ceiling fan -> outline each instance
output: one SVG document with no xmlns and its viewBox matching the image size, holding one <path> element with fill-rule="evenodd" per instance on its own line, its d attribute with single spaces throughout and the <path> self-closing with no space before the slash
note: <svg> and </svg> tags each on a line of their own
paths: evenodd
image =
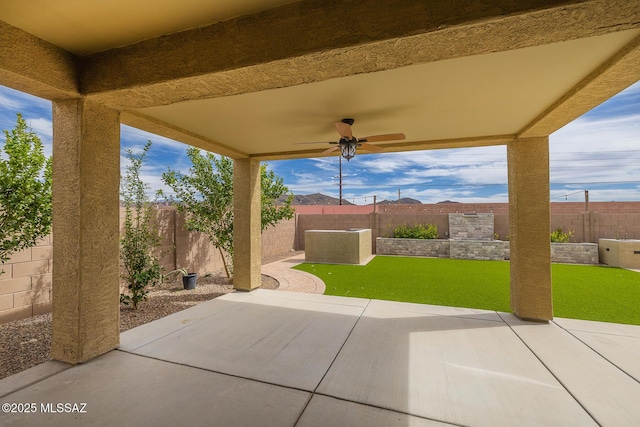
<svg viewBox="0 0 640 427">
<path fill-rule="evenodd" d="M 353 136 L 351 127 L 354 123 L 354 119 L 346 118 L 337 123 L 336 121 L 335 126 L 340 136 L 340 141 L 327 143 L 336 145 L 322 152 L 322 154 L 327 154 L 339 149 L 343 158 L 348 161 L 355 156 L 357 148 L 362 148 L 368 151 L 375 152 L 383 151 L 383 147 L 370 144 L 368 142 L 377 142 L 398 140 L 402 140 L 406 138 L 403 133 L 376 135 L 359 138 Z M 300 143 L 303 144 L 317 144 L 317 142 L 312 143 Z"/>
</svg>

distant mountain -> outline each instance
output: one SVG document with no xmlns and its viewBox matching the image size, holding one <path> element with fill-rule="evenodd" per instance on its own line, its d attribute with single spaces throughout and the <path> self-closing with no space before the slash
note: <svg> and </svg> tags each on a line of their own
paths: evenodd
<svg viewBox="0 0 640 427">
<path fill-rule="evenodd" d="M 422 202 L 418 200 L 410 198 L 400 198 L 402 199 L 390 201 L 386 200 L 379 202 L 376 203 L 382 205 L 399 204 L 422 204 Z"/>
<path fill-rule="evenodd" d="M 442 201 L 435 203 L 438 204 L 459 204 L 460 202 L 453 201 L 447 200 L 443 201 Z"/>
<path fill-rule="evenodd" d="M 315 194 L 301 195 L 295 195 L 291 205 L 319 205 L 323 206 L 334 205 L 339 205 L 339 199 L 326 195 L 319 193 L 313 193 Z M 354 204 L 344 199 L 343 198 L 342 205 L 352 205 Z M 277 204 L 281 204 L 287 197 L 283 197 L 279 199 Z"/>
</svg>

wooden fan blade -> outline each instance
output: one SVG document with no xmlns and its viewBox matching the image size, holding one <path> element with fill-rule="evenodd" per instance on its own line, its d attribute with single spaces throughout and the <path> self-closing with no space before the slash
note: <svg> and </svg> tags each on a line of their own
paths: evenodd
<svg viewBox="0 0 640 427">
<path fill-rule="evenodd" d="M 380 152 L 384 150 L 384 149 L 385 148 L 374 145 L 366 143 L 362 143 L 360 144 L 361 148 L 362 148 L 368 151 L 375 152 Z"/>
<path fill-rule="evenodd" d="M 339 149 L 340 148 L 338 144 L 337 146 L 332 147 L 322 152 L 321 154 L 328 154 Z"/>
<path fill-rule="evenodd" d="M 341 137 L 345 137 L 350 139 L 353 137 L 352 132 L 351 126 L 349 124 L 340 122 L 336 122 L 335 125 L 336 128 Z"/>
<path fill-rule="evenodd" d="M 401 133 L 397 133 L 395 134 L 388 134 L 368 136 L 363 138 L 360 138 L 359 141 L 366 142 L 377 142 L 397 140 L 402 140 L 406 138 L 405 134 Z"/>
<path fill-rule="evenodd" d="M 333 141 L 324 141 L 320 142 L 302 142 L 292 143 L 295 145 L 314 144 L 337 144 L 337 142 Z"/>
</svg>

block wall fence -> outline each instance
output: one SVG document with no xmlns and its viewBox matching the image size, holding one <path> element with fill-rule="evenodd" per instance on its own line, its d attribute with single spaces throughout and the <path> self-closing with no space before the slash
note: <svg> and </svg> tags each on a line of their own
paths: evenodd
<svg viewBox="0 0 640 427">
<path fill-rule="evenodd" d="M 47 236 L 33 247 L 15 254 L 4 264 L 0 264 L 0 269 L 5 271 L 0 277 L 0 324 L 50 312 L 52 296 L 52 261 L 53 253 L 51 236 Z M 184 228 L 185 216 L 170 207 L 161 207 L 156 211 L 154 220 L 161 238 L 162 265 L 166 272 L 183 267 L 201 274 L 209 272 L 214 273 L 222 271 L 223 267 L 221 255 L 202 233 L 190 232 Z M 282 255 L 293 250 L 295 235 L 295 219 L 280 222 L 280 224 L 264 231 L 262 237 L 262 256 L 266 258 Z M 122 228 L 124 221 L 124 209 L 120 210 L 120 222 Z"/>
<path fill-rule="evenodd" d="M 296 219 L 279 223 L 276 227 L 265 230 L 262 235 L 262 256 L 266 258 L 285 254 L 293 250 L 304 250 L 304 231 L 314 229 L 335 229 L 372 228 L 372 252 L 375 253 L 375 238 L 380 237 L 391 237 L 393 229 L 399 225 L 409 225 L 431 223 L 437 225 L 441 238 L 449 238 L 448 213 L 494 213 L 494 230 L 499 239 L 504 239 L 509 235 L 508 204 L 377 205 L 374 212 L 373 206 L 296 206 Z M 0 275 L 0 323 L 51 312 L 52 254 L 52 239 L 48 235 L 34 247 L 15 254 L 6 264 L 0 264 L 4 274 Z M 590 242 L 597 243 L 599 238 L 640 239 L 640 202 L 591 202 L 586 213 L 584 203 L 561 202 L 551 204 L 551 231 L 560 226 L 565 230 L 574 230 L 573 242 Z M 201 274 L 222 271 L 222 257 L 201 233 L 192 233 L 184 230 L 184 217 L 170 207 L 160 207 L 156 214 L 156 223 L 162 237 L 162 264 L 167 271 L 183 267 Z M 125 215 L 121 209 L 121 224 Z"/>
<path fill-rule="evenodd" d="M 373 206 L 297 206 L 296 250 L 304 250 L 304 231 L 313 229 L 326 230 L 331 229 L 372 228 L 372 249 L 375 254 L 375 238 L 380 237 L 392 237 L 393 230 L 399 225 L 434 224 L 438 227 L 440 238 L 449 238 L 449 213 L 494 213 L 494 236 L 500 240 L 508 240 L 509 232 L 508 203 L 474 204 L 451 203 L 431 205 L 420 204 L 402 205 L 381 205 Z M 560 227 L 565 231 L 571 230 L 575 233 L 572 242 L 583 243 L 597 243 L 600 238 L 640 239 L 640 202 L 591 202 L 587 207 L 584 203 L 570 202 L 552 202 L 550 206 L 550 232 Z M 585 212 L 585 207 L 591 210 Z"/>
</svg>

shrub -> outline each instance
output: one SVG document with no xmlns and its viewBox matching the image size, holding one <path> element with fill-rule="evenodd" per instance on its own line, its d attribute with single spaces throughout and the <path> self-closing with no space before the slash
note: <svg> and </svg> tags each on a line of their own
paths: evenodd
<svg viewBox="0 0 640 427">
<path fill-rule="evenodd" d="M 120 294 L 120 301 L 126 305 L 131 304 L 136 310 L 140 302 L 146 301 L 149 289 L 162 281 L 162 270 L 157 250 L 160 246 L 160 238 L 157 232 L 151 224 L 152 211 L 153 207 L 146 193 L 150 186 L 141 180 L 140 175 L 143 159 L 150 147 L 152 142 L 147 142 L 141 154 L 134 154 L 131 150 L 127 150 L 127 157 L 131 164 L 127 166 L 126 173 L 121 182 L 121 192 L 125 208 L 124 234 L 121 239 L 120 256 L 124 268 L 123 277 L 127 284 L 128 293 Z"/>
<path fill-rule="evenodd" d="M 565 233 L 562 228 L 563 227 L 559 227 L 554 231 L 552 232 L 550 236 L 551 238 L 551 242 L 562 243 L 568 243 L 570 239 L 574 236 L 574 232 L 570 230 Z"/>
<path fill-rule="evenodd" d="M 394 229 L 393 236 L 395 238 L 424 239 L 438 239 L 438 231 L 437 226 L 433 224 L 428 224 L 425 228 L 425 226 L 421 224 L 417 224 L 413 227 L 403 225 L 399 226 Z"/>
</svg>

